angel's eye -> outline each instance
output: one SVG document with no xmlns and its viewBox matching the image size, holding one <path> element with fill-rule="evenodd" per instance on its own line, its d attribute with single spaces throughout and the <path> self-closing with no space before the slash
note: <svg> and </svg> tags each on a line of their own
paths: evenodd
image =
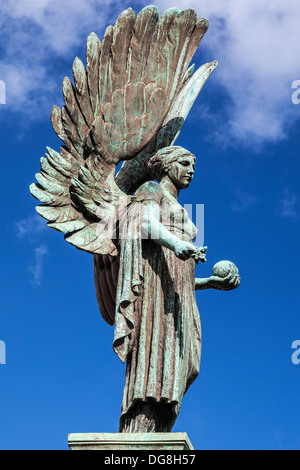
<svg viewBox="0 0 300 470">
<path fill-rule="evenodd" d="M 188 161 L 184 161 L 180 162 L 183 166 L 189 166 L 190 162 Z"/>
</svg>

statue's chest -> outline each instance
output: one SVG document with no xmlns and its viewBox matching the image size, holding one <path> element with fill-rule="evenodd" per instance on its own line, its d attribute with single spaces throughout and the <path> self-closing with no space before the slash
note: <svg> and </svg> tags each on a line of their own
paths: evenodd
<svg viewBox="0 0 300 470">
<path fill-rule="evenodd" d="M 196 237 L 197 233 L 197 229 L 189 217 L 187 210 L 180 205 L 177 201 L 173 201 L 165 200 L 162 204 L 160 208 L 160 219 L 162 224 L 171 232 L 179 236 L 181 239 L 192 240 Z"/>
</svg>

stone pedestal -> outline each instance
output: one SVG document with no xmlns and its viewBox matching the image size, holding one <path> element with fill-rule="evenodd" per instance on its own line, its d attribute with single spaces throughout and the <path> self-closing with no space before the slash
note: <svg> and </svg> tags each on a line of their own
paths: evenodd
<svg viewBox="0 0 300 470">
<path fill-rule="evenodd" d="M 162 451 L 175 450 L 194 450 L 192 445 L 186 433 L 83 433 L 85 434 L 77 433 L 68 435 L 68 444 L 71 450 L 102 450 L 106 451 L 117 450 L 158 450 Z"/>
</svg>

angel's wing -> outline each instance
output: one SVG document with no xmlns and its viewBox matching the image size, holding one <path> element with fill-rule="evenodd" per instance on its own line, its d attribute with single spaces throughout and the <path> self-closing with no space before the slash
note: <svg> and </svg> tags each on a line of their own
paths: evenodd
<svg viewBox="0 0 300 470">
<path fill-rule="evenodd" d="M 116 176 L 116 183 L 126 194 L 132 194 L 142 184 L 150 178 L 146 171 L 145 162 L 150 156 L 154 154 L 160 149 L 174 144 L 179 135 L 186 118 L 193 104 L 207 79 L 217 66 L 217 60 L 202 66 L 190 77 L 186 78 L 181 88 L 175 97 L 164 121 L 157 133 L 138 155 L 135 159 L 124 162 L 120 170 Z M 134 178 L 129 177 L 134 174 Z"/>
<path fill-rule="evenodd" d="M 190 62 L 208 26 L 207 20 L 198 19 L 194 10 L 169 9 L 160 18 L 156 6 L 145 7 L 137 16 L 130 7 L 117 18 L 116 25 L 107 27 L 102 44 L 96 34 L 92 33 L 87 39 L 86 70 L 80 59 L 76 58 L 73 65 L 74 86 L 69 78 L 64 78 L 63 91 L 65 106 L 61 109 L 54 106 L 51 117 L 54 130 L 63 143 L 59 153 L 47 147 L 46 157 L 41 159 L 41 173 L 36 175 L 37 183 L 30 186 L 31 194 L 44 204 L 37 207 L 38 213 L 48 221 L 48 226 L 66 234 L 66 240 L 78 248 L 94 254 L 115 254 L 116 246 L 109 237 L 98 237 L 99 222 L 103 221 L 113 208 L 126 204 L 126 194 L 131 194 L 145 178 L 144 160 L 157 149 L 171 144 L 178 134 L 193 102 L 206 79 L 215 67 L 215 63 L 207 64 L 192 76 Z M 115 173 L 119 161 L 126 161 L 116 180 Z"/>
</svg>

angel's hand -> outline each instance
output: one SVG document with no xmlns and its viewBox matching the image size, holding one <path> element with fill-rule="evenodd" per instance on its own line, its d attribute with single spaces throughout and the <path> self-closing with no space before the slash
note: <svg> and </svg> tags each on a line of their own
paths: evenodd
<svg viewBox="0 0 300 470">
<path fill-rule="evenodd" d="M 240 283 L 240 277 L 238 274 L 230 273 L 230 274 L 223 278 L 216 276 L 211 276 L 208 280 L 209 287 L 212 288 L 219 290 L 224 290 L 226 291 L 234 289 L 238 287 Z"/>
<path fill-rule="evenodd" d="M 192 244 L 188 242 L 180 240 L 178 240 L 175 244 L 174 250 L 177 257 L 181 259 L 182 260 L 186 260 L 194 256 L 197 250 L 197 248 Z"/>
</svg>

